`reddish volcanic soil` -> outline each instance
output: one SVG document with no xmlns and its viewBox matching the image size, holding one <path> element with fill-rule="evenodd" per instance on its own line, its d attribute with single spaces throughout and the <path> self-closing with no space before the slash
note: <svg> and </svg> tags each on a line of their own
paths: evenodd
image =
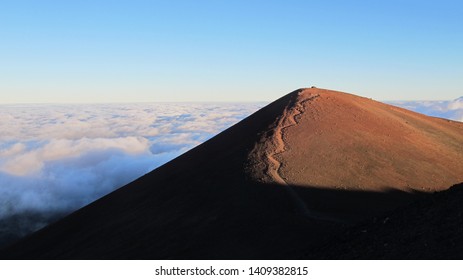
<svg viewBox="0 0 463 280">
<path fill-rule="evenodd" d="M 266 180 L 284 184 L 340 189 L 378 191 L 384 191 L 392 188 L 407 191 L 433 191 L 446 189 L 453 184 L 463 181 L 463 123 L 430 117 L 364 98 L 349 94 L 321 89 L 303 89 L 299 94 L 292 96 L 295 100 L 289 104 L 278 121 L 271 139 L 265 137 L 256 148 L 257 159 L 264 158 L 260 164 L 264 163 L 269 167 L 265 169 Z M 262 153 L 269 156 L 262 157 Z"/>
<path fill-rule="evenodd" d="M 463 124 L 422 115 L 354 95 L 321 89 L 312 88 L 299 90 L 286 95 L 208 141 L 146 175 L 0 252 L 2 258 L 88 259 L 105 258 L 139 259 L 230 258 L 289 258 L 301 254 L 301 248 L 308 248 L 332 235 L 340 234 L 348 227 L 406 205 L 428 193 L 444 190 L 463 181 Z"/>
<path fill-rule="evenodd" d="M 275 121 L 272 132 L 262 137 L 250 155 L 250 173 L 256 180 L 320 190 L 324 189 L 377 192 L 405 191 L 409 193 L 442 191 L 455 184 L 463 181 L 463 123 L 430 117 L 354 95 L 322 89 L 310 88 L 293 95 L 281 117 Z M 322 211 L 336 212 L 351 215 L 354 220 L 363 210 L 382 211 L 402 203 L 401 199 L 384 202 L 371 209 L 357 207 L 365 201 L 349 200 L 354 205 L 344 205 L 344 197 L 337 196 L 326 200 Z M 311 199 L 315 194 L 309 190 L 299 191 L 299 195 L 306 201 Z"/>
</svg>

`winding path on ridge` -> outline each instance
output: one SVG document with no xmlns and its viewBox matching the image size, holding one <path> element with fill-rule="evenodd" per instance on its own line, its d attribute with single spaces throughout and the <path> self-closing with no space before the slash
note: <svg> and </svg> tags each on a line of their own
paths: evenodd
<svg viewBox="0 0 463 280">
<path fill-rule="evenodd" d="M 284 139 L 285 130 L 291 127 L 299 124 L 297 117 L 305 112 L 305 104 L 319 97 L 319 95 L 314 95 L 300 101 L 302 91 L 301 93 L 299 93 L 293 106 L 288 105 L 285 109 L 275 128 L 272 141 L 275 147 L 274 150 L 266 154 L 266 158 L 268 162 L 266 173 L 274 182 L 285 186 L 285 189 L 295 204 L 298 213 L 306 217 L 319 219 L 323 218 L 321 216 L 308 209 L 306 204 L 280 174 L 281 162 L 276 157 L 276 156 L 285 152 L 288 146 Z"/>
</svg>

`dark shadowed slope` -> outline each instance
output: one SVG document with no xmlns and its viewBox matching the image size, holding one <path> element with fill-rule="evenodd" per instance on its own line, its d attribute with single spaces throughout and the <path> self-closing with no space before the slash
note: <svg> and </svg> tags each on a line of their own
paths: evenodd
<svg viewBox="0 0 463 280">
<path fill-rule="evenodd" d="M 360 224 L 347 230 L 317 246 L 305 250 L 298 258 L 321 259 L 463 259 L 463 184 L 455 186 L 448 190 L 440 192 L 382 216 Z"/>
<path fill-rule="evenodd" d="M 1 253 L 3 258 L 151 258 L 277 258 L 297 252 L 301 245 L 308 246 L 344 229 L 346 224 L 362 220 L 410 202 L 416 197 L 418 192 L 442 190 L 463 180 L 463 149 L 463 124 L 424 116 L 353 95 L 318 89 L 305 89 L 290 93 L 201 145 L 135 181 L 8 248 Z"/>
</svg>

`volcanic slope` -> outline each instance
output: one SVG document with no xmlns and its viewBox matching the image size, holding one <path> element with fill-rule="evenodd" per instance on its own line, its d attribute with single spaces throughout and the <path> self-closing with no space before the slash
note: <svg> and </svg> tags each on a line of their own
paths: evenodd
<svg viewBox="0 0 463 280">
<path fill-rule="evenodd" d="M 144 176 L 9 247 L 0 253 L 1 258 L 54 259 L 118 259 L 253 258 L 280 258 L 318 241 L 344 229 L 346 225 L 361 221 L 409 203 L 422 193 L 444 190 L 452 185 L 463 182 L 463 123 L 429 117 L 354 95 L 321 89 L 299 89 L 279 99 L 206 142 Z"/>
<path fill-rule="evenodd" d="M 364 214 L 378 213 L 396 206 L 408 200 L 404 193 L 425 193 L 444 190 L 455 184 L 463 182 L 463 140 L 462 135 L 463 123 L 431 117 L 350 94 L 320 89 L 306 89 L 293 96 L 294 100 L 284 111 L 273 131 L 273 137 L 263 138 L 256 146 L 250 156 L 254 178 L 267 182 L 277 182 L 284 185 L 297 186 L 307 188 L 296 188 L 297 196 L 313 209 L 337 219 L 346 219 L 355 220 L 362 219 Z M 366 198 L 368 194 L 373 196 L 385 192 L 397 195 L 396 199 L 389 200 Z"/>
<path fill-rule="evenodd" d="M 304 249 L 301 255 L 292 254 L 294 258 L 313 259 L 425 259 L 463 259 L 463 206 L 461 202 L 463 198 L 463 183 L 446 190 L 432 195 L 390 212 L 357 225 L 344 231 L 336 237 L 332 236 L 324 242 L 320 242 L 309 249 Z"/>
</svg>

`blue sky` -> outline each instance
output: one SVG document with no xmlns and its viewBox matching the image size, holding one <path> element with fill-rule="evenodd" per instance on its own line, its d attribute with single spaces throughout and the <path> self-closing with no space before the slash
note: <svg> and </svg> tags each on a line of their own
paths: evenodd
<svg viewBox="0 0 463 280">
<path fill-rule="evenodd" d="M 461 83 L 463 75 L 463 4 L 459 1 L 254 1 L 136 1 L 39 1 L 0 1 L 0 103 L 9 103 L 190 101 L 271 101 L 294 89 L 311 85 L 350 92 L 380 100 L 453 99 L 463 95 Z"/>
</svg>

